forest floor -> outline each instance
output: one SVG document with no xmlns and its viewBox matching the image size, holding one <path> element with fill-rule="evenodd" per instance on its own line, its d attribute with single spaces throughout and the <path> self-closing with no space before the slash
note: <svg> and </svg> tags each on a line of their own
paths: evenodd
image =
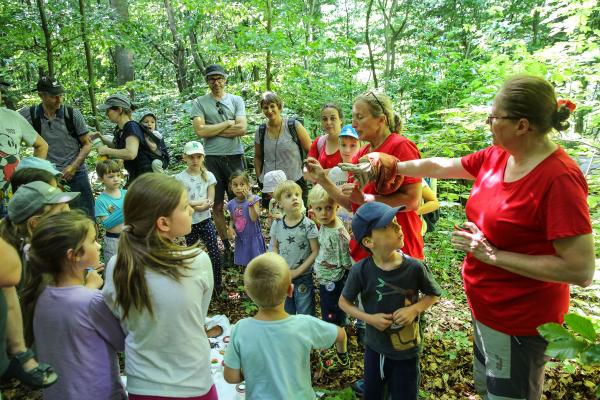
<svg viewBox="0 0 600 400">
<path fill-rule="evenodd" d="M 424 336 L 424 348 L 421 358 L 422 383 L 420 393 L 420 398 L 445 400 L 456 399 L 479 399 L 475 392 L 472 375 L 472 336 L 471 319 L 459 272 L 459 255 L 448 256 L 449 251 L 440 241 L 446 234 L 443 221 L 440 226 L 428 242 L 426 251 L 432 258 L 430 265 L 443 290 L 442 300 L 427 312 Z M 593 400 L 596 385 L 600 384 L 600 367 L 582 367 L 575 363 L 552 360 L 547 365 L 543 399 Z M 349 386 L 362 376 L 362 363 L 363 351 L 357 340 L 354 330 L 349 328 L 350 367 L 340 372 L 319 375 L 317 358 L 313 356 L 313 387 L 327 399 L 355 399 Z M 213 296 L 209 314 L 224 314 L 234 323 L 255 313 L 256 307 L 243 291 L 243 277 L 240 269 L 232 266 L 223 269 L 223 279 L 226 288 L 223 297 Z M 600 316 L 600 271 L 592 286 L 585 289 L 572 287 L 571 311 L 581 311 L 586 315 Z M 5 400 L 42 399 L 41 391 L 32 391 L 13 381 L 4 383 L 1 397 Z M 447 257 L 440 261 L 440 256 Z"/>
</svg>

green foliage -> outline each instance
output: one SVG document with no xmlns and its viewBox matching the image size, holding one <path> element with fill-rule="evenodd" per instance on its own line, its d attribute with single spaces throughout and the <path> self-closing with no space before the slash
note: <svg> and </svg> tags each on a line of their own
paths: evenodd
<svg viewBox="0 0 600 400">
<path fill-rule="evenodd" d="M 587 318 L 576 314 L 570 313 L 565 316 L 565 323 L 569 330 L 556 323 L 548 323 L 538 327 L 538 331 L 548 342 L 548 346 L 546 352 L 548 356 L 557 358 L 562 360 L 571 359 L 575 359 L 585 365 L 600 365 L 600 341 L 598 337 L 600 329 L 597 331 L 592 321 Z"/>
</svg>

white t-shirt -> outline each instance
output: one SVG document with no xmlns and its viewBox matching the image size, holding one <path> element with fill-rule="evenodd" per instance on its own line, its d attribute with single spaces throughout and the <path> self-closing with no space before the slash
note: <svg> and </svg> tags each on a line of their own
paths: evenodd
<svg viewBox="0 0 600 400">
<path fill-rule="evenodd" d="M 153 317 L 146 310 L 140 312 L 134 308 L 130 309 L 127 319 L 123 320 L 121 308 L 116 306 L 116 292 L 113 280 L 116 258 L 112 258 L 107 267 L 105 275 L 106 279 L 102 293 L 107 306 L 121 321 L 122 328 L 126 334 L 125 343 L 125 372 L 127 376 L 127 391 L 132 394 L 158 396 L 191 397 L 205 395 L 213 384 L 210 365 L 210 348 L 204 327 L 213 288 L 213 273 L 210 259 L 206 252 L 201 251 L 190 263 L 185 276 L 178 281 L 149 269 L 144 272 L 153 307 Z"/>
<path fill-rule="evenodd" d="M 24 117 L 15 111 L 0 107 L 0 190 L 2 190 L 6 181 L 9 181 L 14 170 L 19 162 L 19 155 L 21 144 L 24 141 L 28 146 L 32 146 L 35 142 L 37 138 L 37 133 Z"/>
<path fill-rule="evenodd" d="M 188 193 L 188 200 L 193 201 L 207 199 L 207 193 L 209 186 L 216 185 L 217 182 L 215 176 L 209 171 L 207 171 L 208 179 L 204 180 L 201 175 L 192 175 L 187 172 L 187 169 L 174 176 L 175 178 L 185 186 Z M 211 217 L 210 209 L 203 211 L 195 211 L 192 217 L 192 223 L 196 224 L 205 220 Z"/>
</svg>

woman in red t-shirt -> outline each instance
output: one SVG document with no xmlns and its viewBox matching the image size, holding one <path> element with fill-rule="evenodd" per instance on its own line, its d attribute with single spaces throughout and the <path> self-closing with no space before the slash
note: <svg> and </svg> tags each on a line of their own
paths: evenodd
<svg viewBox="0 0 600 400">
<path fill-rule="evenodd" d="M 506 81 L 494 99 L 491 113 L 487 119 L 493 138 L 493 146 L 464 157 L 451 159 L 436 158 L 397 163 L 397 174 L 415 177 L 458 178 L 475 180 L 465 209 L 468 221 L 452 234 L 454 248 L 468 253 L 463 264 L 464 285 L 473 317 L 475 386 L 483 398 L 491 397 L 539 399 L 543 388 L 546 341 L 537 333 L 537 327 L 548 322 L 562 323 L 569 306 L 569 284 L 584 286 L 591 284 L 594 271 L 594 249 L 587 197 L 588 188 L 584 177 L 577 165 L 548 135 L 553 129 L 560 131 L 570 126 L 565 122 L 576 106 L 568 101 L 557 102 L 553 87 L 543 79 L 531 76 L 517 76 Z"/>
<path fill-rule="evenodd" d="M 323 168 L 327 170 L 337 166 L 337 164 L 342 162 L 339 146 L 338 138 L 343 124 L 343 116 L 341 108 L 336 103 L 326 103 L 321 110 L 321 120 L 322 128 L 325 134 L 314 139 L 307 156 L 317 159 Z"/>
<path fill-rule="evenodd" d="M 350 177 L 349 182 L 341 190 L 327 177 L 324 168 L 316 158 L 311 157 L 307 159 L 308 172 L 312 179 L 323 186 L 328 193 L 335 201 L 346 209 L 354 211 L 365 202 L 379 201 L 392 206 L 406 205 L 407 209 L 397 214 L 397 220 L 403 230 L 405 237 L 405 246 L 403 250 L 406 254 L 419 259 L 423 259 L 423 240 L 420 233 L 421 227 L 421 222 L 415 211 L 418 207 L 421 197 L 421 179 L 406 178 L 400 188 L 394 193 L 385 195 L 378 193 L 374 185 L 370 183 L 360 189 Z M 402 127 L 399 117 L 393 111 L 390 98 L 382 93 L 368 92 L 355 98 L 352 110 L 352 125 L 358 133 L 360 140 L 368 142 L 353 158 L 354 164 L 364 155 L 373 151 L 377 151 L 393 155 L 400 160 L 408 160 L 420 158 L 419 151 L 412 142 L 400 134 Z M 353 239 L 350 244 L 351 255 L 353 260 L 357 261 L 370 255 Z"/>
</svg>

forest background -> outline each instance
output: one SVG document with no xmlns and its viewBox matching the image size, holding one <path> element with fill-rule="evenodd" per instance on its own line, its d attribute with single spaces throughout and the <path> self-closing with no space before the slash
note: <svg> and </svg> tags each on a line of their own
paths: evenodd
<svg viewBox="0 0 600 400">
<path fill-rule="evenodd" d="M 65 102 L 82 110 L 91 128 L 108 134 L 112 128 L 95 106 L 113 92 L 128 93 L 142 109 L 156 113 L 172 154 L 180 160 L 183 143 L 194 138 L 189 115 L 191 100 L 208 91 L 202 72 L 207 64 L 220 63 L 229 71 L 227 91 L 244 97 L 250 126 L 245 141 L 249 165 L 253 155 L 253 132 L 263 119 L 257 103 L 261 93 L 273 89 L 284 98 L 286 114 L 301 118 L 313 137 L 320 135 L 320 108 L 330 100 L 341 104 L 348 124 L 353 97 L 367 89 L 379 88 L 392 97 L 395 108 L 405 123 L 405 135 L 416 143 L 424 156 L 461 156 L 490 145 L 490 133 L 485 121 L 494 94 L 506 76 L 523 72 L 542 76 L 554 84 L 559 97 L 573 100 L 577 105 L 570 130 L 554 138 L 580 163 L 590 186 L 589 200 L 598 258 L 600 226 L 600 1 L 586 0 L 251 0 L 237 1 L 219 0 L 3 0 L 0 5 L 0 74 L 13 85 L 4 95 L 10 109 L 38 102 L 34 84 L 43 73 L 57 77 L 67 90 Z M 438 182 L 438 196 L 443 205 L 441 219 L 435 232 L 427 238 L 427 261 L 444 287 L 444 300 L 431 312 L 423 363 L 423 398 L 472 398 L 470 318 L 462 289 L 459 268 L 461 257 L 447 242 L 453 223 L 464 219 L 463 206 L 469 192 L 469 182 L 449 180 Z M 548 333 L 555 341 L 555 358 L 547 367 L 546 398 L 594 398 L 600 378 L 600 301 L 600 286 L 596 279 L 592 287 L 573 290 L 572 313 L 566 328 L 555 327 Z M 318 380 L 328 397 L 351 398 L 350 392 L 341 390 L 360 374 L 361 360 L 355 358 L 352 370 Z M 240 318 L 253 311 L 253 305 L 243 298 L 236 303 L 218 303 Z M 28 398 L 32 395 L 17 391 L 4 392 L 8 398 Z M 239 290 L 241 283 L 232 276 L 233 285 Z M 171 169 L 183 168 L 178 162 Z"/>
</svg>

